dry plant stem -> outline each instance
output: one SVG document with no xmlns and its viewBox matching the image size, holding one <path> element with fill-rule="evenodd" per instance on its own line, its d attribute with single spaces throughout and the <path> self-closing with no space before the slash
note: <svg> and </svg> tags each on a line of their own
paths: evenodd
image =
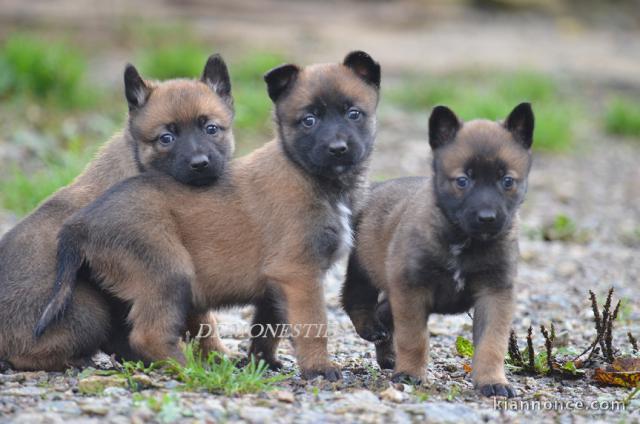
<svg viewBox="0 0 640 424">
<path fill-rule="evenodd" d="M 518 347 L 517 338 L 514 330 L 511 330 L 510 334 L 509 343 L 509 355 L 516 366 L 520 367 L 524 367 L 524 362 L 521 354 Z"/>
<path fill-rule="evenodd" d="M 532 335 L 532 327 L 530 326 L 528 330 L 527 340 L 528 360 L 528 365 L 529 371 L 535 372 L 535 355 L 533 346 Z"/>
<path fill-rule="evenodd" d="M 632 346 L 632 349 L 635 354 L 639 353 L 638 343 L 634 336 L 633 336 L 631 332 L 629 332 L 627 333 L 629 341 Z"/>
<path fill-rule="evenodd" d="M 544 325 L 541 325 L 540 328 L 542 334 L 545 340 L 545 345 L 547 356 L 547 365 L 549 369 L 548 373 L 552 373 L 554 369 L 553 365 L 553 361 L 552 346 L 553 341 L 547 330 Z"/>
<path fill-rule="evenodd" d="M 605 336 L 606 358 L 609 363 L 613 363 L 614 359 L 614 355 L 613 351 L 614 351 L 612 344 L 612 340 L 613 324 L 617 317 L 619 310 L 621 302 L 619 300 L 616 306 L 608 321 Z"/>
</svg>

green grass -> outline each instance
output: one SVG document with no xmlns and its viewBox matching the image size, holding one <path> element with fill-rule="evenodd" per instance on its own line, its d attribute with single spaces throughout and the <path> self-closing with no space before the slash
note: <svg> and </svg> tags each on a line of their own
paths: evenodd
<svg viewBox="0 0 640 424">
<path fill-rule="evenodd" d="M 276 383 L 287 379 L 290 375 L 283 375 L 267 376 L 268 366 L 262 361 L 257 363 L 253 361 L 240 369 L 236 362 L 214 351 L 205 359 L 200 356 L 194 343 L 188 343 L 185 349 L 186 364 L 182 365 L 174 360 L 169 360 L 167 372 L 183 384 L 186 390 L 205 390 L 211 393 L 220 393 L 228 396 L 236 394 L 242 394 L 262 392 L 273 389 Z"/>
<path fill-rule="evenodd" d="M 80 174 L 92 157 L 93 148 L 80 151 L 71 150 L 61 153 L 59 157 L 47 162 L 45 167 L 32 173 L 28 173 L 16 166 L 11 169 L 9 175 L 0 179 L 0 206 L 4 209 L 9 210 L 20 216 L 25 215 L 34 209 L 44 200 L 60 188 L 71 183 L 76 176 Z"/>
<path fill-rule="evenodd" d="M 73 46 L 60 41 L 44 40 L 24 34 L 13 34 L 6 39 L 0 49 L 0 98 L 21 97 L 25 96 L 42 101 L 50 102 L 54 107 L 82 107 L 93 104 L 97 101 L 97 92 L 85 84 L 86 58 Z"/>
<path fill-rule="evenodd" d="M 196 78 L 201 75 L 210 52 L 198 45 L 192 44 L 175 44 L 147 50 L 140 55 L 139 64 L 139 70 L 145 78 L 162 79 L 160 80 L 175 78 Z"/>
<path fill-rule="evenodd" d="M 390 103 L 410 110 L 428 113 L 431 108 L 439 104 L 447 105 L 463 120 L 480 118 L 494 120 L 503 119 L 519 103 L 525 101 L 532 102 L 536 120 L 536 126 L 533 146 L 535 150 L 556 152 L 565 150 L 572 145 L 574 137 L 573 121 L 575 116 L 574 106 L 559 96 L 555 82 L 547 76 L 529 72 L 517 72 L 509 74 L 490 74 L 478 73 L 456 74 L 445 77 L 408 77 L 399 85 L 390 87 L 385 94 Z"/>
<path fill-rule="evenodd" d="M 621 97 L 616 97 L 607 104 L 604 116 L 604 124 L 606 132 L 613 134 L 640 138 L 640 102 L 636 101 L 632 101 Z"/>
</svg>

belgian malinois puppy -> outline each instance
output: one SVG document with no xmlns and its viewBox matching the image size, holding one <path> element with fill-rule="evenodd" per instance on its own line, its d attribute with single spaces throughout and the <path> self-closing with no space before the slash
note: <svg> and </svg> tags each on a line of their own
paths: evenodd
<svg viewBox="0 0 640 424">
<path fill-rule="evenodd" d="M 415 177 L 391 180 L 373 187 L 365 208 L 358 219 L 356 246 L 350 257 L 343 293 L 343 304 L 360 336 L 376 344 L 378 364 L 384 368 L 394 368 L 394 379 L 423 379 L 428 353 L 427 321 L 431 313 L 461 313 L 474 307 L 473 338 L 475 349 L 472 374 L 475 385 L 483 395 L 514 396 L 515 392 L 506 380 L 503 366 L 514 306 L 513 287 L 518 255 L 517 232 L 517 209 L 524 199 L 531 162 L 534 117 L 529 103 L 522 103 L 515 108 L 503 123 L 479 120 L 462 123 L 450 109 L 439 105 L 432 111 L 429 124 L 429 140 L 433 153 L 433 175 L 431 179 Z"/>
<path fill-rule="evenodd" d="M 265 75 L 269 95 L 275 104 L 276 138 L 248 156 L 235 160 L 217 184 L 205 189 L 185 189 L 169 178 L 147 174 L 126 181 L 69 219 L 60 233 L 57 263 L 56 293 L 37 329 L 39 335 L 68 301 L 81 264 L 86 260 L 108 292 L 133 304 L 129 318 L 133 325 L 130 340 L 131 346 L 148 361 L 171 357 L 184 360 L 177 341 L 189 314 L 232 305 L 255 304 L 254 324 L 288 324 L 303 377 L 310 378 L 320 375 L 332 381 L 340 378 L 340 370 L 328 360 L 326 318 L 322 282 L 327 271 L 351 247 L 351 213 L 359 208 L 359 201 L 365 188 L 366 172 L 375 136 L 377 107 L 380 82 L 380 66 L 365 52 L 352 52 L 339 64 L 314 65 L 303 68 L 290 64 L 273 69 Z M 264 360 L 275 369 L 282 365 L 276 359 L 277 334 L 253 338 L 250 354 Z"/>
<path fill-rule="evenodd" d="M 65 321 L 37 340 L 33 336 L 33 328 L 50 298 L 51 284 L 56 274 L 57 235 L 65 219 L 91 202 L 116 183 L 147 170 L 164 173 L 185 184 L 200 186 L 213 183 L 222 172 L 233 151 L 234 143 L 230 127 L 233 113 L 230 81 L 226 65 L 219 55 L 209 57 L 200 80 L 179 79 L 161 82 L 143 80 L 135 68 L 128 64 L 124 73 L 125 92 L 129 108 L 129 117 L 124 131 L 111 139 L 87 168 L 73 183 L 54 194 L 0 240 L 0 360 L 18 369 L 58 370 L 90 354 L 106 340 L 109 334 L 118 335 L 116 329 L 110 330 L 110 307 L 116 307 L 87 282 L 88 273 L 83 272 L 74 301 L 70 303 Z"/>
</svg>

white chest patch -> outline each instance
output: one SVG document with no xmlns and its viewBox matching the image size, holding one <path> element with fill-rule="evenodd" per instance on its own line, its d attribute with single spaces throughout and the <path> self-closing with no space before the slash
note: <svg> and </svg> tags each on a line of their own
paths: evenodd
<svg viewBox="0 0 640 424">
<path fill-rule="evenodd" d="M 347 254 L 351 249 L 354 243 L 354 239 L 351 221 L 352 211 L 344 203 L 340 202 L 337 205 L 338 217 L 340 229 L 340 245 L 337 256 L 340 257 Z"/>
<path fill-rule="evenodd" d="M 453 278 L 455 285 L 455 289 L 457 293 L 463 290 L 465 285 L 465 280 L 461 268 L 460 257 L 462 250 L 466 247 L 466 243 L 461 244 L 455 244 L 450 246 L 451 259 L 448 264 L 448 268 L 453 274 Z"/>
</svg>

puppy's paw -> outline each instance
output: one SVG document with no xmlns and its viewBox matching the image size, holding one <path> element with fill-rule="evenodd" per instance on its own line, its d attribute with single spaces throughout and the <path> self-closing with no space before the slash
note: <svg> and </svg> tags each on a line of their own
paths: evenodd
<svg viewBox="0 0 640 424">
<path fill-rule="evenodd" d="M 377 357 L 377 362 L 380 368 L 384 370 L 387 369 L 391 369 L 391 370 L 395 368 L 395 356 L 391 355 L 381 357 Z"/>
<path fill-rule="evenodd" d="M 9 362 L 2 360 L 0 360 L 0 373 L 3 373 L 12 369 L 11 365 Z"/>
<path fill-rule="evenodd" d="M 390 337 L 390 333 L 386 327 L 382 323 L 376 320 L 364 326 L 363 326 L 357 331 L 360 337 L 375 344 L 382 343 L 388 341 Z"/>
<path fill-rule="evenodd" d="M 420 385 L 424 379 L 422 377 L 414 376 L 409 374 L 405 372 L 397 372 L 393 374 L 391 380 L 395 383 L 400 383 L 414 385 Z"/>
<path fill-rule="evenodd" d="M 483 395 L 487 397 L 505 397 L 509 398 L 516 397 L 517 393 L 515 389 L 509 384 L 498 383 L 492 384 L 486 384 L 478 386 L 477 390 Z"/>
<path fill-rule="evenodd" d="M 376 345 L 376 358 L 377 362 L 381 369 L 395 369 L 395 353 L 391 341 L 390 341 Z"/>
<path fill-rule="evenodd" d="M 305 369 L 301 370 L 301 377 L 306 380 L 310 380 L 315 378 L 321 376 L 325 379 L 332 382 L 340 380 L 342 376 L 340 369 L 332 365 L 327 367 L 319 368 Z"/>
</svg>

